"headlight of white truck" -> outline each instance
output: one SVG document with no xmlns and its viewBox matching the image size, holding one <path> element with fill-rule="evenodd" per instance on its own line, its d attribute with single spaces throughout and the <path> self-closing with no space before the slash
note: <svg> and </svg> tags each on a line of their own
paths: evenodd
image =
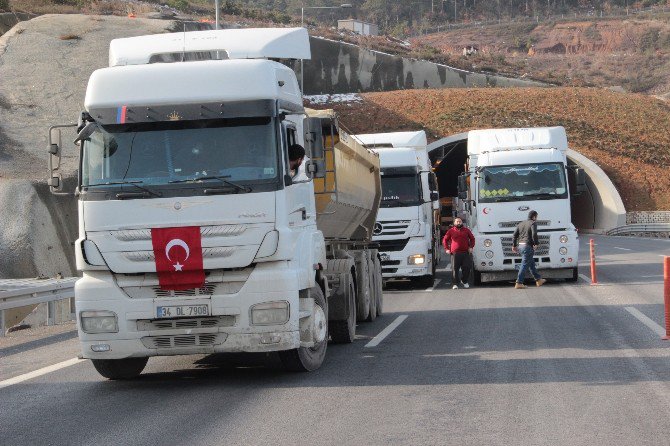
<svg viewBox="0 0 670 446">
<path fill-rule="evenodd" d="M 562 255 L 566 255 L 568 251 L 566 247 L 562 247 L 560 248 L 559 249 L 559 253 Z"/>
<path fill-rule="evenodd" d="M 484 242 L 484 247 L 485 247 L 489 248 L 488 247 L 492 246 L 492 240 L 490 239 L 485 239 Z"/>
<path fill-rule="evenodd" d="M 289 303 L 286 301 L 278 301 L 274 302 L 260 303 L 252 306 L 250 311 L 251 317 L 251 325 L 280 325 L 288 322 L 290 313 L 289 310 Z"/>
<path fill-rule="evenodd" d="M 108 311 L 82 311 L 80 314 L 81 330 L 89 334 L 104 333 L 114 333 L 118 332 L 118 325 L 116 312 Z"/>
<path fill-rule="evenodd" d="M 486 251 L 485 255 L 487 259 L 492 259 L 494 256 L 494 252 L 489 250 L 490 251 Z"/>
<path fill-rule="evenodd" d="M 561 243 L 567 243 L 569 239 L 567 235 L 561 235 L 559 239 Z"/>
<path fill-rule="evenodd" d="M 423 265 L 425 262 L 425 256 L 421 254 L 416 254 L 418 255 L 412 255 L 408 257 L 407 262 L 410 265 Z"/>
</svg>

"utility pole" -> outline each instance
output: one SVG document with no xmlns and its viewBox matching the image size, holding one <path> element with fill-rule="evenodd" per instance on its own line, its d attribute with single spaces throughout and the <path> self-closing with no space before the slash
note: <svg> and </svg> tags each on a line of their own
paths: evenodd
<svg viewBox="0 0 670 446">
<path fill-rule="evenodd" d="M 215 29 L 218 30 L 219 28 L 219 12 L 220 8 L 219 4 L 219 0 L 215 0 Z"/>
</svg>

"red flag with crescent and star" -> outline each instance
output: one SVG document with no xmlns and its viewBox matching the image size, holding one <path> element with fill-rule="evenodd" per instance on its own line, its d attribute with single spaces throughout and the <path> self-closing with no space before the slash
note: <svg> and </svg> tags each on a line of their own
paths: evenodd
<svg viewBox="0 0 670 446">
<path fill-rule="evenodd" d="M 156 268 L 161 289 L 178 291 L 202 287 L 205 282 L 200 227 L 176 227 L 172 228 L 156 228 L 151 230 L 152 243 Z"/>
</svg>

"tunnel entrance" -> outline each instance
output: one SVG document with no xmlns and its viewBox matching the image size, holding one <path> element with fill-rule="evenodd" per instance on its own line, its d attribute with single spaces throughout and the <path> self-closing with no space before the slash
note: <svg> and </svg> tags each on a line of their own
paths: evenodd
<svg viewBox="0 0 670 446">
<path fill-rule="evenodd" d="M 618 192 L 605 173 L 594 163 L 579 153 L 569 149 L 567 155 L 568 165 L 582 168 L 586 175 L 586 190 L 580 194 L 571 198 L 571 221 L 579 230 L 601 232 L 625 224 L 625 209 Z M 453 220 L 456 210 L 453 205 L 453 198 L 458 196 L 458 176 L 464 171 L 467 160 L 467 149 L 468 133 L 462 133 L 435 141 L 428 146 L 429 156 L 433 165 L 438 181 L 441 206 L 442 231 L 446 230 Z M 571 177 L 570 190 L 576 190 Z"/>
</svg>

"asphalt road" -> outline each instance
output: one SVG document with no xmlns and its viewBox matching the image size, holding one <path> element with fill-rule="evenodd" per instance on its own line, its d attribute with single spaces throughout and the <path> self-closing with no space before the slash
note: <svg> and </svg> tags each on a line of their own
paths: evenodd
<svg viewBox="0 0 670 446">
<path fill-rule="evenodd" d="M 87 360 L 2 388 L 9 379 L 77 356 L 77 341 L 67 334 L 0 349 L 0 444 L 6 445 L 170 445 L 303 444 L 604 445 L 670 445 L 670 341 L 660 341 L 659 330 L 663 324 L 662 285 L 662 255 L 670 255 L 670 241 L 625 238 L 596 237 L 599 287 L 580 280 L 576 285 L 558 282 L 518 291 L 503 283 L 464 290 L 450 290 L 446 271 L 440 272 L 440 282 L 428 291 L 401 285 L 385 292 L 385 315 L 375 322 L 359 325 L 357 341 L 349 345 L 330 345 L 323 368 L 308 374 L 291 374 L 276 369 L 274 359 L 237 361 L 225 356 L 194 356 L 151 359 L 141 378 L 131 382 L 112 382 L 102 379 Z M 365 347 L 391 324 L 396 328 L 374 346 Z M 587 265 L 587 239 L 582 239 L 582 263 Z"/>
</svg>

